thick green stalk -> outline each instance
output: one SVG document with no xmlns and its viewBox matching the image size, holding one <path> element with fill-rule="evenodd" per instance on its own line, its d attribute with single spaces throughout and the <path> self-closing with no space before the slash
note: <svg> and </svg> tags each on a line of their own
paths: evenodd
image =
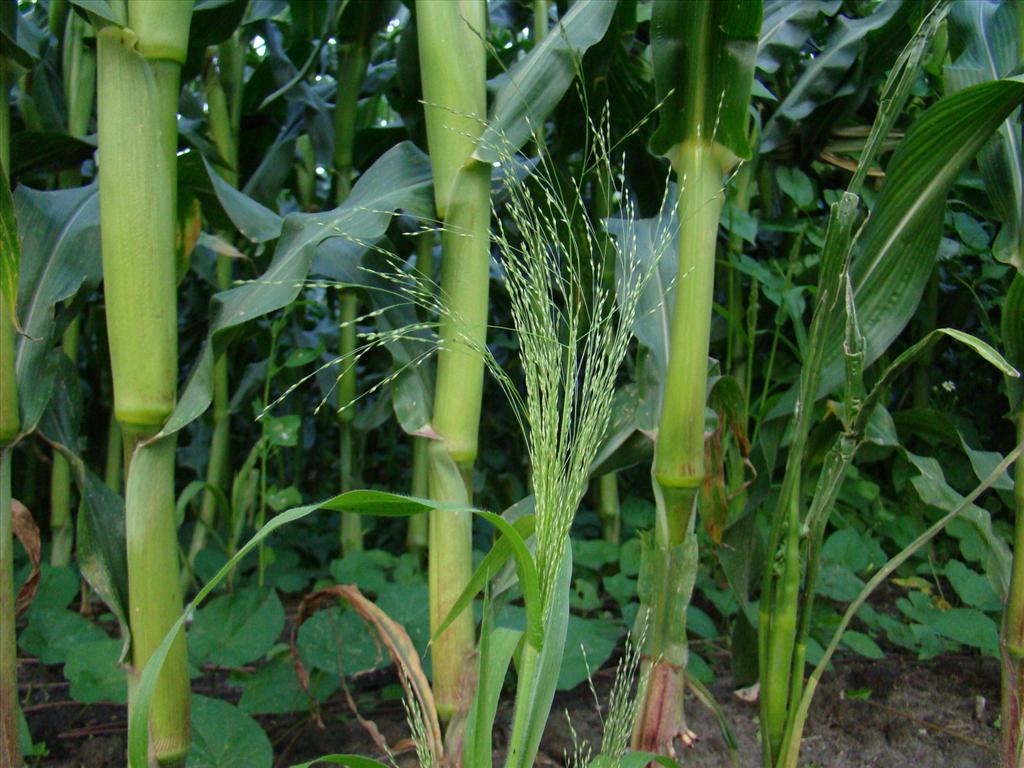
<svg viewBox="0 0 1024 768">
<path fill-rule="evenodd" d="M 99 31 L 99 126 L 101 231 L 108 332 L 114 390 L 115 412 L 122 425 L 161 426 L 173 409 L 176 395 L 177 367 L 177 343 L 174 156 L 176 147 L 175 109 L 180 65 L 166 61 L 147 62 L 134 48 L 131 32 L 110 28 Z"/>
<path fill-rule="evenodd" d="M 683 141 L 672 161 L 680 182 L 679 204 L 679 266 L 672 320 L 669 364 L 663 394 L 662 409 L 652 471 L 657 512 L 654 542 L 645 555 L 648 585 L 641 599 L 644 620 L 648 623 L 645 665 L 650 668 L 651 681 L 634 730 L 633 748 L 672 754 L 672 740 L 678 736 L 686 743 L 691 737 L 682 711 L 687 657 L 685 608 L 690 599 L 696 567 L 696 540 L 692 534 L 694 511 L 704 475 L 704 420 L 717 230 L 724 199 L 722 187 L 725 168 L 717 148 L 699 139 Z"/>
<path fill-rule="evenodd" d="M 18 734 L 18 702 L 13 565 L 13 543 L 11 477 L 11 458 L 13 449 L 6 445 L 0 449 L 0 768 L 17 768 L 23 764 Z"/>
<path fill-rule="evenodd" d="M 175 405 L 177 379 L 176 192 L 177 107 L 181 64 L 185 59 L 192 4 L 158 0 L 127 0 L 128 30 L 109 25 L 98 31 L 98 107 L 101 240 L 115 411 L 125 438 L 126 487 L 125 502 L 132 660 L 136 672 L 141 669 L 183 609 L 178 574 L 174 479 L 175 439 L 154 439 Z M 179 637 L 165 662 L 149 720 L 151 754 L 157 763 L 172 765 L 183 764 L 190 747 L 189 686 L 185 638 Z"/>
<path fill-rule="evenodd" d="M 436 3 L 417 1 L 417 28 L 428 140 L 433 171 L 436 209 L 443 223 L 441 290 L 446 306 L 439 328 L 440 342 L 432 426 L 438 438 L 431 447 L 430 492 L 435 500 L 469 504 L 472 498 L 472 475 L 477 449 L 484 366 L 480 350 L 485 343 L 489 285 L 490 167 L 471 159 L 477 137 L 481 135 L 486 115 L 486 5 L 482 0 Z M 431 625 L 435 631 L 470 579 L 472 568 L 471 518 L 469 511 L 439 510 L 431 512 L 429 577 Z M 473 617 L 467 610 L 435 642 L 433 648 L 434 694 L 440 716 L 446 719 L 469 704 L 462 680 L 474 647 Z"/>
<path fill-rule="evenodd" d="M 51 500 L 50 517 L 51 539 L 51 566 L 66 566 L 70 561 L 73 539 L 73 528 L 71 512 L 71 477 L 70 466 L 65 458 L 58 452 L 54 452 L 51 476 Z M 63 336 L 62 343 L 63 351 L 74 363 L 77 359 L 79 328 L 79 317 L 72 320 Z"/>
<path fill-rule="evenodd" d="M 126 475 L 126 530 L 130 624 L 132 631 L 132 663 L 135 670 L 141 670 L 182 612 L 182 595 L 178 577 L 178 545 L 175 515 L 174 473 L 176 438 L 172 436 L 153 440 L 154 430 L 126 428 L 124 432 Z M 190 690 L 186 659 L 185 634 L 180 632 L 162 669 L 150 712 L 150 749 L 160 764 L 182 764 L 190 748 L 189 700 Z M 131 684 L 138 679 L 133 675 L 129 679 L 129 708 L 132 704 Z"/>
</svg>

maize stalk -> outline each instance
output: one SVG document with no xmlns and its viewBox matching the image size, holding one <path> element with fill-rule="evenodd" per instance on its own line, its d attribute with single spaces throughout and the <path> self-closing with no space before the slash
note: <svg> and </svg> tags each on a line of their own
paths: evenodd
<svg viewBox="0 0 1024 768">
<path fill-rule="evenodd" d="M 704 476 L 704 419 L 717 231 L 724 200 L 724 176 L 742 156 L 749 156 L 746 135 L 746 113 L 753 73 L 753 54 L 760 25 L 760 2 L 685 6 L 666 0 L 655 3 L 652 19 L 656 83 L 659 94 L 666 94 L 664 112 L 651 148 L 669 159 L 678 179 L 679 265 L 659 426 L 652 471 L 656 511 L 655 532 L 644 542 L 643 563 L 638 588 L 642 608 L 637 619 L 647 627 L 643 664 L 650 681 L 633 729 L 633 748 L 674 756 L 674 741 L 690 744 L 695 736 L 686 725 L 683 703 L 687 659 L 686 613 L 697 570 L 697 542 L 694 533 L 695 511 Z"/>
<path fill-rule="evenodd" d="M 166 0 L 129 0 L 114 5 L 126 27 L 109 24 L 98 30 L 98 112 L 101 239 L 115 413 L 124 437 L 126 497 L 126 536 L 133 668 L 139 672 L 182 611 L 178 569 L 174 478 L 175 438 L 158 435 L 175 406 L 177 374 L 177 318 L 175 233 L 177 124 L 176 117 L 181 64 L 185 61 L 192 3 Z M 158 764 L 182 765 L 190 748 L 189 687 L 185 638 L 179 633 L 161 673 L 149 720 L 151 760 Z M 134 704 L 132 691 L 137 678 L 130 677 L 129 708 Z"/>
<path fill-rule="evenodd" d="M 459 504 L 471 505 L 473 467 L 477 454 L 484 363 L 479 351 L 485 343 L 489 285 L 490 167 L 471 158 L 486 117 L 486 65 L 484 43 L 486 32 L 486 4 L 481 0 L 462 0 L 440 4 L 418 0 L 416 7 L 420 63 L 437 214 L 445 224 L 442 240 L 441 291 L 447 309 L 441 320 L 432 429 L 438 437 L 429 448 L 431 499 Z M 472 576 L 472 522 L 469 511 L 444 509 L 429 512 L 429 581 L 431 628 L 435 632 Z M 461 683 L 474 647 L 474 628 L 471 613 L 463 612 L 433 644 L 434 695 L 440 717 L 447 719 L 469 705 Z"/>
</svg>

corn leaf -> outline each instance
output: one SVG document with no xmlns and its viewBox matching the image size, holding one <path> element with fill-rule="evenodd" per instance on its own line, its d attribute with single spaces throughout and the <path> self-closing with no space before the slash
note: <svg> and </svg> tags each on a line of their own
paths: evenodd
<svg viewBox="0 0 1024 768">
<path fill-rule="evenodd" d="M 840 17 L 824 47 L 812 58 L 808 59 L 796 82 L 765 125 L 760 148 L 761 153 L 768 152 L 781 144 L 792 126 L 805 119 L 826 102 L 834 99 L 848 81 L 869 35 L 877 33 L 891 23 L 899 23 L 905 16 L 902 2 L 887 2 L 879 5 L 871 15 L 858 19 Z"/>
<path fill-rule="evenodd" d="M 1024 77 L 1015 77 L 974 86 L 942 99 L 914 122 L 886 169 L 886 181 L 855 248 L 851 274 L 859 323 L 866 342 L 865 366 L 879 358 L 911 319 L 932 272 L 941 237 L 946 195 L 953 182 L 1010 113 L 1024 100 Z M 830 315 L 825 347 L 825 359 L 817 392 L 819 398 L 834 389 L 843 380 L 844 364 L 841 352 L 845 326 L 845 313 L 837 312 Z"/>
<path fill-rule="evenodd" d="M 945 81 L 951 92 L 1006 76 L 1020 63 L 1017 14 L 1021 10 L 1012 3 L 994 3 L 987 0 L 978 0 L 968 3 L 955 3 L 950 13 L 950 36 L 954 51 L 958 48 L 962 51 L 951 64 L 945 67 Z M 1024 171 L 1019 113 L 1016 109 L 979 153 L 979 168 L 992 205 L 1004 226 L 996 240 L 994 251 L 997 258 L 1024 271 L 1022 207 L 1024 203 Z"/>
<path fill-rule="evenodd" d="M 93 14 L 106 21 L 119 25 L 123 25 L 125 21 L 122 14 L 117 12 L 108 0 L 71 0 L 72 4 L 87 12 Z"/>
<path fill-rule="evenodd" d="M 285 218 L 273 260 L 265 273 L 256 280 L 216 294 L 213 300 L 213 321 L 204 345 L 175 410 L 164 429 L 164 435 L 177 432 L 203 413 L 212 401 L 213 364 L 239 326 L 253 319 L 285 307 L 299 295 L 318 245 L 330 238 L 344 238 L 364 250 L 384 234 L 397 208 L 425 218 L 432 215 L 431 175 L 428 159 L 410 143 L 401 143 L 385 154 L 361 176 L 344 205 L 332 211 L 313 214 L 295 213 Z"/>
<path fill-rule="evenodd" d="M 748 159 L 752 153 L 746 136 L 747 112 L 762 15 L 762 3 L 758 0 L 731 0 L 727 2 L 690 4 L 667 0 L 656 0 L 652 20 L 652 51 L 657 98 L 664 101 L 660 109 L 661 121 L 651 141 L 651 150 L 660 155 L 667 155 L 684 140 L 702 138 L 723 146 L 737 158 Z"/>
<path fill-rule="evenodd" d="M 17 299 L 18 319 L 24 334 L 18 339 L 15 363 L 23 433 L 33 430 L 42 415 L 53 387 L 55 367 L 48 362 L 60 330 L 56 312 L 57 306 L 92 291 L 100 282 L 99 213 L 97 187 L 93 185 L 72 190 L 39 192 L 21 185 L 14 195 L 14 206 L 21 243 L 21 253 Z"/>
<path fill-rule="evenodd" d="M 478 142 L 472 158 L 490 164 L 499 160 L 501 155 L 514 153 L 537 131 L 541 129 L 548 113 L 557 105 L 579 71 L 579 63 L 584 53 L 603 38 L 614 13 L 616 3 L 603 0 L 578 0 L 538 46 L 496 81 L 500 84 L 491 109 L 487 127 Z"/>
<path fill-rule="evenodd" d="M 776 73 L 784 61 L 795 57 L 808 39 L 820 15 L 834 16 L 840 6 L 840 0 L 767 0 L 758 43 L 757 62 L 757 69 L 770 74 Z"/>
<path fill-rule="evenodd" d="M 231 221 L 241 234 L 253 243 L 262 243 L 275 239 L 281 235 L 284 220 L 275 213 L 225 181 L 204 156 L 202 160 L 210 182 L 218 200 Z"/>
</svg>

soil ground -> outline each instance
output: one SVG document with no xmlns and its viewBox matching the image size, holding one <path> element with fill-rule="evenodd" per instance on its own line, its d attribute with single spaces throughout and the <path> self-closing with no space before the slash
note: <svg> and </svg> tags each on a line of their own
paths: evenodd
<svg viewBox="0 0 1024 768">
<path fill-rule="evenodd" d="M 920 768 L 980 768 L 997 765 L 998 665 L 994 660 L 976 657 L 946 657 L 925 662 L 906 657 L 891 656 L 879 661 L 845 659 L 822 681 L 806 731 L 800 765 L 818 768 L 864 768 L 902 766 Z M 103 768 L 124 765 L 126 716 L 125 708 L 111 705 L 83 705 L 70 700 L 58 667 L 47 667 L 30 658 L 19 660 L 23 703 L 35 741 L 45 741 L 51 754 L 36 764 L 61 768 Z M 285 766 L 331 752 L 376 753 L 373 743 L 349 714 L 339 693 L 322 708 L 323 729 L 305 713 L 257 718 L 274 744 L 276 766 Z M 585 685 L 557 698 L 537 766 L 564 766 L 564 753 L 573 749 L 567 714 L 578 737 L 600 743 L 600 724 L 592 692 Z M 726 673 L 712 688 L 738 743 L 739 764 L 744 768 L 760 766 L 756 704 L 745 703 L 733 695 Z M 701 736 L 697 744 L 681 755 L 683 765 L 710 768 L 732 764 L 715 718 L 701 703 L 688 701 L 689 726 Z M 393 746 L 407 736 L 403 711 L 396 701 L 363 710 L 363 716 L 375 721 Z M 193 683 L 195 691 L 234 701 L 240 692 L 226 685 L 226 674 L 212 669 Z M 503 753 L 512 701 L 502 703 L 495 737 L 496 754 Z M 612 670 L 599 671 L 594 683 L 602 699 L 612 682 Z M 397 756 L 402 768 L 415 765 L 415 758 L 409 753 Z"/>
</svg>

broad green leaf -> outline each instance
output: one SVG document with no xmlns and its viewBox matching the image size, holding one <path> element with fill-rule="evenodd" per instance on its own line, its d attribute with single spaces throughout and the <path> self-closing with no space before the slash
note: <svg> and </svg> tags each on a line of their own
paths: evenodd
<svg viewBox="0 0 1024 768">
<path fill-rule="evenodd" d="M 68 651 L 63 671 L 64 676 L 70 685 L 69 693 L 74 700 L 85 703 L 108 702 L 125 705 L 127 698 L 127 672 L 120 664 L 121 643 L 118 639 L 106 638 L 85 643 L 73 645 Z"/>
<path fill-rule="evenodd" d="M 295 669 L 290 659 L 286 656 L 273 659 L 245 680 L 239 705 L 239 709 L 248 714 L 282 714 L 307 711 L 310 704 L 309 697 L 302 689 L 297 679 Z M 321 703 L 339 687 L 339 679 L 335 676 L 326 674 L 319 670 L 313 669 L 309 671 L 311 693 Z"/>
<path fill-rule="evenodd" d="M 164 429 L 165 435 L 177 432 L 204 412 L 212 401 L 213 363 L 226 346 L 233 331 L 248 321 L 285 307 L 299 296 L 317 245 L 330 238 L 346 238 L 365 249 L 374 243 L 387 229 L 395 210 L 400 209 L 425 218 L 432 215 L 431 178 L 428 159 L 410 143 L 402 143 L 390 150 L 359 178 L 345 204 L 332 211 L 314 214 L 295 213 L 286 217 L 271 265 L 259 279 L 214 295 L 212 311 L 213 321 L 205 343 L 176 408 Z"/>
<path fill-rule="evenodd" d="M 87 187 L 63 191 L 39 192 L 20 185 L 14 195 L 14 206 L 21 243 L 21 254 L 17 303 L 19 323 L 25 334 L 18 339 L 15 363 L 23 433 L 34 429 L 42 415 L 53 387 L 55 366 L 49 357 L 59 330 L 56 320 L 56 307 L 80 294 L 86 295 L 98 285 L 101 275 L 98 198 L 95 184 Z"/>
<path fill-rule="evenodd" d="M 951 93 L 981 83 L 997 80 L 1009 74 L 1019 65 L 1021 56 L 1017 14 L 1022 10 L 1012 3 L 995 3 L 988 0 L 976 0 L 972 2 L 952 4 L 949 20 L 951 49 L 960 53 L 945 69 L 945 82 Z M 979 153 L 979 168 L 991 202 L 1004 227 L 996 241 L 995 256 L 1024 272 L 1024 212 L 1024 167 L 1022 157 L 1021 127 L 1016 112 L 1002 123 L 996 133 Z"/>
<path fill-rule="evenodd" d="M 193 694 L 191 706 L 192 747 L 187 760 L 187 768 L 270 768 L 273 762 L 273 750 L 267 735 L 257 722 L 228 702 Z"/>
<path fill-rule="evenodd" d="M 564 653 L 558 675 L 557 690 L 568 691 L 592 677 L 609 658 L 616 647 L 623 633 L 623 628 L 620 624 L 602 619 L 593 619 L 570 615 L 568 622 Z"/>
<path fill-rule="evenodd" d="M 188 636 L 189 658 L 196 664 L 209 663 L 227 667 L 237 667 L 261 659 L 275 644 L 285 625 L 284 611 L 275 591 L 246 588 L 232 593 L 219 596 L 197 612 Z"/>
<path fill-rule="evenodd" d="M 339 607 L 321 609 L 303 623 L 298 632 L 297 645 L 301 660 L 308 669 L 319 670 L 336 679 L 352 676 L 379 668 L 386 662 L 363 621 L 354 611 Z"/>
<path fill-rule="evenodd" d="M 866 342 L 865 366 L 879 358 L 910 320 L 932 273 L 941 237 L 946 195 L 951 185 L 1001 123 L 1024 99 L 1024 76 L 973 86 L 942 99 L 914 122 L 886 168 L 886 181 L 856 245 L 851 274 L 859 323 Z M 841 353 L 845 322 L 844 313 L 833 313 L 828 327 L 825 360 L 817 393 L 819 397 L 833 390 L 843 379 L 844 365 Z"/>
<path fill-rule="evenodd" d="M 882 659 L 885 655 L 883 651 L 869 635 L 853 630 L 847 630 L 843 636 L 843 644 L 863 657 L 870 659 Z M 856 596 L 856 592 L 851 598 Z"/>
<path fill-rule="evenodd" d="M 757 68 L 766 73 L 773 74 L 781 67 L 785 60 L 794 60 L 799 54 L 801 49 L 809 37 L 820 15 L 832 17 L 840 8 L 840 0 L 766 0 L 764 10 L 764 16 L 758 41 Z"/>
<path fill-rule="evenodd" d="M 965 645 L 977 648 L 992 656 L 998 656 L 998 628 L 996 622 L 986 614 L 974 608 L 953 608 L 940 615 L 928 625 L 943 637 Z"/>
<path fill-rule="evenodd" d="M 31 612 L 28 625 L 18 633 L 18 646 L 27 653 L 37 657 L 43 664 L 61 664 L 66 662 L 71 649 L 79 645 L 103 640 L 108 638 L 101 628 L 79 614 L 65 609 L 43 608 Z"/>
<path fill-rule="evenodd" d="M 283 219 L 272 211 L 226 182 L 205 157 L 202 157 L 203 163 L 214 191 L 221 205 L 239 232 L 251 242 L 258 243 L 270 241 L 280 236 L 283 225 Z"/>
<path fill-rule="evenodd" d="M 747 113 L 763 9 L 761 0 L 733 0 L 715 3 L 680 3 L 673 0 L 655 0 L 651 25 L 652 51 L 655 81 L 661 114 L 659 126 L 651 141 L 651 150 L 657 154 L 671 156 L 675 147 L 688 140 L 703 139 L 724 147 L 735 159 L 749 159 L 751 152 L 747 139 Z"/>
<path fill-rule="evenodd" d="M 365 550 L 347 553 L 342 557 L 333 561 L 330 566 L 330 575 L 335 583 L 353 584 L 359 588 L 361 592 L 377 595 L 387 586 L 390 574 L 397 562 L 394 556 L 382 550 Z"/>
<path fill-rule="evenodd" d="M 1012 555 L 1005 541 L 993 531 L 990 515 L 986 510 L 974 504 L 964 506 L 964 497 L 948 484 L 940 464 L 935 458 L 918 456 L 908 451 L 903 452 L 920 474 L 911 479 L 911 484 L 923 502 L 946 513 L 963 508 L 959 515 L 978 532 L 984 545 L 984 568 L 993 588 L 1001 598 L 1008 591 Z M 998 477 L 992 477 L 991 484 L 995 483 Z"/>
<path fill-rule="evenodd" d="M 975 608 L 986 611 L 997 612 L 1002 609 L 1002 602 L 996 594 L 989 580 L 982 575 L 969 568 L 962 562 L 958 560 L 951 560 L 946 563 L 944 574 L 951 584 L 959 597 L 967 607 Z"/>
<path fill-rule="evenodd" d="M 478 141 L 472 158 L 491 165 L 504 154 L 513 155 L 534 133 L 542 129 L 545 118 L 557 104 L 580 71 L 580 61 L 587 50 L 602 39 L 614 14 L 616 3 L 601 0 L 577 0 L 541 43 L 500 78 L 500 86 L 492 104 L 487 127 Z"/>
<path fill-rule="evenodd" d="M 578 540 L 574 538 L 570 542 L 572 546 L 574 565 L 598 571 L 606 565 L 619 561 L 619 545 L 605 540 Z"/>
<path fill-rule="evenodd" d="M 20 131 L 11 136 L 11 179 L 17 179 L 30 174 L 45 173 L 55 173 L 71 168 L 77 168 L 82 162 L 91 158 L 96 150 L 96 144 L 64 133 L 27 131 Z"/>
<path fill-rule="evenodd" d="M 885 2 L 876 7 L 873 13 L 863 18 L 856 19 L 840 16 L 823 48 L 815 56 L 807 58 L 797 80 L 764 126 L 760 151 L 765 154 L 781 144 L 792 126 L 799 123 L 824 104 L 833 99 L 843 84 L 847 82 L 858 58 L 864 52 L 865 38 L 901 16 L 901 2 Z"/>
<path fill-rule="evenodd" d="M 79 591 L 79 580 L 75 571 L 70 566 L 55 567 L 43 561 L 40 568 L 40 576 L 34 597 L 27 610 L 30 618 L 32 611 L 44 609 L 58 609 L 67 608 Z"/>
</svg>

